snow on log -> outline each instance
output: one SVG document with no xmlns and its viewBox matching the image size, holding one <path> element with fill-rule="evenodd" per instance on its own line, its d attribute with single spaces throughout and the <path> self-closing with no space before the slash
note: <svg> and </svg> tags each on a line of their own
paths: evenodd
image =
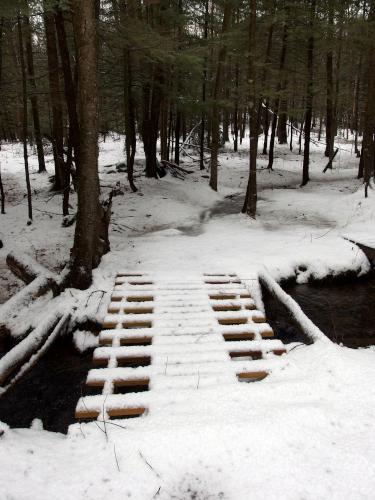
<svg viewBox="0 0 375 500">
<path fill-rule="evenodd" d="M 29 256 L 24 254 L 16 254 L 11 252 L 7 256 L 6 261 L 9 268 L 16 276 L 24 281 L 28 285 L 18 293 L 12 297 L 0 307 L 0 336 L 12 334 L 12 330 L 17 322 L 17 319 L 24 309 L 37 299 L 42 296 L 51 291 L 54 297 L 60 293 L 60 278 L 55 274 L 51 272 Z M 16 336 L 26 333 L 31 326 L 23 322 L 21 327 Z"/>
<path fill-rule="evenodd" d="M 298 325 L 309 339 L 313 342 L 322 341 L 326 343 L 331 343 L 327 336 L 308 318 L 294 299 L 285 292 L 266 270 L 261 270 L 259 273 L 259 280 L 261 284 L 265 286 L 270 293 L 288 310 Z"/>
<path fill-rule="evenodd" d="M 7 265 L 12 272 L 14 274 L 23 281 L 27 284 L 31 283 L 33 281 L 37 278 L 41 276 L 47 276 L 54 277 L 57 282 L 58 278 L 52 273 L 29 256 L 25 254 L 16 254 L 11 252 L 6 256 L 6 261 Z"/>
<path fill-rule="evenodd" d="M 0 385 L 4 385 L 15 371 L 21 368 L 22 374 L 36 362 L 39 358 L 52 343 L 58 335 L 62 334 L 67 328 L 70 320 L 70 314 L 64 314 L 60 312 L 55 312 L 47 317 L 39 326 L 5 355 L 0 361 Z M 19 378 L 20 373 L 15 377 Z M 11 381 L 7 388 L 11 385 Z"/>
<path fill-rule="evenodd" d="M 55 280 L 51 277 L 46 275 L 43 275 L 37 278 L 15 295 L 12 297 L 0 307 L 0 335 L 9 335 L 12 331 L 12 327 L 23 309 L 27 308 L 31 303 L 52 289 L 56 284 Z M 27 324 L 23 325 L 23 330 L 27 331 L 29 327 Z M 17 336 L 21 335 L 21 332 L 17 334 Z"/>
</svg>

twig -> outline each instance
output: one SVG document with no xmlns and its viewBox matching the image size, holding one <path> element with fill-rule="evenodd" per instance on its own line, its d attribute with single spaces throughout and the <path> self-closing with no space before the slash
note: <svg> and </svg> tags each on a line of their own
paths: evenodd
<svg viewBox="0 0 375 500">
<path fill-rule="evenodd" d="M 166 376 L 168 365 L 168 355 L 166 361 L 164 376 L 165 374 Z"/>
<path fill-rule="evenodd" d="M 107 443 L 108 441 L 108 437 L 106 425 L 106 422 L 104 418 L 104 413 L 105 403 L 108 395 L 106 395 L 104 400 L 103 403 L 102 411 L 103 417 L 104 431 L 106 438 Z"/>
<path fill-rule="evenodd" d="M 116 461 L 118 471 L 120 472 L 120 469 L 118 460 L 116 452 L 115 442 L 114 444 L 114 453 Z"/>
<path fill-rule="evenodd" d="M 153 496 L 152 498 L 157 498 L 155 497 L 159 496 L 161 490 L 161 486 L 160 485 L 157 491 Z"/>
<path fill-rule="evenodd" d="M 139 454 L 141 458 L 145 463 L 154 473 L 160 480 L 161 476 L 153 467 L 146 459 L 143 455 L 141 451 L 139 449 Z"/>
<path fill-rule="evenodd" d="M 104 296 L 105 292 L 104 290 L 95 290 L 91 292 L 88 297 L 86 301 L 85 308 L 87 308 L 88 304 L 89 301 L 92 295 L 96 293 L 102 293 Z"/>
<path fill-rule="evenodd" d="M 300 343 L 300 344 L 294 346 L 287 352 L 291 352 L 293 350 L 297 348 L 305 345 L 304 343 Z"/>
</svg>

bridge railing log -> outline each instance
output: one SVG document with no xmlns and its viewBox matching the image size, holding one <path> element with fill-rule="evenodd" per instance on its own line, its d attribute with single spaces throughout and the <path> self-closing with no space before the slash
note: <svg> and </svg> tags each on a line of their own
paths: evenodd
<svg viewBox="0 0 375 500">
<path fill-rule="evenodd" d="M 269 273 L 266 269 L 260 271 L 258 275 L 261 285 L 265 287 L 270 294 L 272 294 L 279 303 L 286 308 L 291 315 L 295 323 L 299 326 L 306 337 L 314 343 L 318 341 L 331 344 L 331 340 L 309 319 L 295 300 L 285 292 Z"/>
</svg>

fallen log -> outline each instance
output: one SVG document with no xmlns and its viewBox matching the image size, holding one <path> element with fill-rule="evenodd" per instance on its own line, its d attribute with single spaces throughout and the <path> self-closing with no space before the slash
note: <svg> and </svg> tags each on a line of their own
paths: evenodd
<svg viewBox="0 0 375 500">
<path fill-rule="evenodd" d="M 187 175 L 193 173 L 193 172 L 194 171 L 185 169 L 174 163 L 166 160 L 161 160 L 161 164 L 163 165 L 164 169 L 168 170 L 173 176 L 182 180 L 184 180 L 186 176 Z"/>
<path fill-rule="evenodd" d="M 17 318 L 23 309 L 29 306 L 33 301 L 51 291 L 56 285 L 55 281 L 50 276 L 40 276 L 33 281 L 1 306 L 0 311 L 0 335 L 7 335 L 12 334 L 14 324 L 17 322 Z M 17 332 L 13 332 L 13 336 L 23 336 L 29 330 L 30 326 L 29 324 L 22 322 L 22 325 Z"/>
<path fill-rule="evenodd" d="M 6 389 L 10 387 L 17 378 L 33 365 L 57 337 L 65 332 L 68 327 L 71 315 L 59 312 L 55 312 L 49 316 L 25 338 L 9 351 L 0 361 L 0 385 L 8 384 Z M 18 374 L 12 379 L 13 374 L 18 370 L 20 370 Z"/>
<path fill-rule="evenodd" d="M 59 277 L 42 266 L 32 258 L 24 254 L 8 253 L 6 261 L 9 268 L 15 275 L 28 285 L 11 298 L 0 307 L 0 336 L 7 336 L 13 334 L 12 336 L 24 336 L 30 328 L 30 323 L 22 322 L 20 327 L 17 332 L 11 332 L 17 322 L 17 318 L 23 309 L 40 297 L 51 291 L 52 295 L 56 296 L 61 292 L 60 279 Z"/>
<path fill-rule="evenodd" d="M 6 261 L 7 265 L 11 271 L 15 276 L 19 278 L 27 284 L 31 283 L 34 280 L 42 275 L 47 275 L 52 276 L 52 273 L 29 256 L 25 254 L 15 254 L 14 252 L 10 252 L 6 257 Z"/>
<path fill-rule="evenodd" d="M 285 292 L 266 270 L 261 270 L 258 275 L 261 285 L 264 286 L 289 313 L 295 322 L 301 329 L 301 330 L 312 343 L 319 341 L 329 344 L 331 344 L 331 342 L 327 336 L 308 318 L 299 305 L 292 297 Z"/>
</svg>

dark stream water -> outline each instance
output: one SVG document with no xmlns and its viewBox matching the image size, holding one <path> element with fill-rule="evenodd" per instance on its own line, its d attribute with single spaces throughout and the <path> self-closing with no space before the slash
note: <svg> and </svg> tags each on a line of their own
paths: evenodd
<svg viewBox="0 0 375 500">
<path fill-rule="evenodd" d="M 285 291 L 295 299 L 309 318 L 333 341 L 352 348 L 365 347 L 375 344 L 375 271 L 367 276 L 353 282 L 323 283 L 317 283 L 301 285 L 290 285 L 284 287 Z M 286 342 L 305 341 L 304 337 L 294 325 L 286 311 L 274 299 L 265 293 L 264 295 L 267 317 L 276 332 L 276 336 Z"/>
<path fill-rule="evenodd" d="M 74 414 L 76 405 L 81 395 L 85 393 L 85 383 L 88 371 L 92 366 L 92 349 L 80 354 L 74 347 L 70 336 L 57 340 L 45 355 L 22 379 L 6 392 L 4 396 L 0 397 L 0 420 L 13 427 L 29 427 L 33 419 L 37 418 L 42 420 L 44 429 L 51 431 L 66 433 L 69 425 L 74 422 Z"/>
</svg>

